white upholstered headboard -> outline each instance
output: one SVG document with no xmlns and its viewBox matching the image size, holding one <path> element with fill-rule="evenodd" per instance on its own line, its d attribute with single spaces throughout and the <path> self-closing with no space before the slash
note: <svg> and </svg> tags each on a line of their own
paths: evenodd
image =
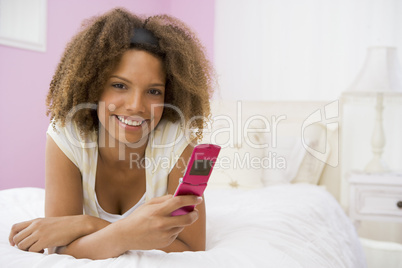
<svg viewBox="0 0 402 268">
<path fill-rule="evenodd" d="M 279 147 L 283 144 L 292 144 L 297 150 L 288 151 L 287 156 L 293 158 L 301 153 L 304 155 L 298 167 L 292 166 L 288 167 L 298 172 L 290 172 L 292 183 L 307 182 L 322 185 L 339 201 L 340 197 L 340 181 L 338 125 L 339 113 L 338 101 L 316 101 L 312 102 L 302 101 L 230 101 L 214 100 L 211 105 L 213 123 L 209 133 L 205 135 L 204 142 L 220 143 L 226 147 L 237 150 L 251 139 L 250 133 L 263 132 L 266 138 L 264 144 L 268 151 L 274 150 L 277 156 L 282 152 L 280 148 L 273 148 L 275 144 Z M 279 173 L 268 173 L 264 170 L 265 177 L 278 176 Z M 288 163 L 296 163 L 293 159 Z"/>
</svg>

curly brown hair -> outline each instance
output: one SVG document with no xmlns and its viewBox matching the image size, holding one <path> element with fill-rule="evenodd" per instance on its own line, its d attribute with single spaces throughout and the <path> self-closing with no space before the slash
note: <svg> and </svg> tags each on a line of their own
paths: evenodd
<svg viewBox="0 0 402 268">
<path fill-rule="evenodd" d="M 182 113 L 186 122 L 191 119 L 189 127 L 197 129 L 196 134 L 198 139 L 202 139 L 202 129 L 210 116 L 210 100 L 215 82 L 213 69 L 205 54 L 205 50 L 196 35 L 182 22 L 176 18 L 166 15 L 158 15 L 146 18 L 132 14 L 121 8 L 117 8 L 103 15 L 84 21 L 82 29 L 68 44 L 50 84 L 50 89 L 46 99 L 47 111 L 54 126 L 57 120 L 64 127 L 67 118 L 74 107 L 80 104 L 97 104 L 109 75 L 117 65 L 125 51 L 133 48 L 145 50 L 162 59 L 166 73 L 165 103 L 178 108 Z M 81 134 L 85 135 L 93 131 L 98 131 L 99 120 L 95 109 L 80 109 L 74 113 L 73 121 L 77 124 Z M 159 41 L 159 47 L 143 44 L 129 44 L 135 28 L 144 28 L 152 32 Z M 180 120 L 180 115 L 173 109 L 164 109 L 162 118 L 174 122 Z"/>
</svg>

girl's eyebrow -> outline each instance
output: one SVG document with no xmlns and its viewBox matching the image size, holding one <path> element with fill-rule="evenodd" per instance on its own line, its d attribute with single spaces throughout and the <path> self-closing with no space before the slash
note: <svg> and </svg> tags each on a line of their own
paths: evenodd
<svg viewBox="0 0 402 268">
<path fill-rule="evenodd" d="M 130 84 L 132 84 L 131 81 L 128 80 L 128 79 L 115 75 L 111 75 L 111 78 L 117 78 L 122 80 Z"/>
<path fill-rule="evenodd" d="M 117 78 L 122 80 L 130 84 L 132 84 L 131 81 L 128 80 L 128 79 L 115 75 L 111 75 L 111 78 Z M 156 87 L 165 87 L 165 84 L 163 83 L 154 83 L 149 86 Z"/>
<path fill-rule="evenodd" d="M 155 84 L 151 84 L 150 86 L 155 87 L 165 87 L 165 84 L 159 83 L 153 83 Z"/>
</svg>

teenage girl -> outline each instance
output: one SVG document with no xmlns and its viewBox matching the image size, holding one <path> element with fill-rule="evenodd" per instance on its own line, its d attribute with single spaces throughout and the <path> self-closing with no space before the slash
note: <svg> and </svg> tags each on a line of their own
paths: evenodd
<svg viewBox="0 0 402 268">
<path fill-rule="evenodd" d="M 52 120 L 47 132 L 45 217 L 15 224 L 10 233 L 10 244 L 26 251 L 41 252 L 48 248 L 50 253 L 68 254 L 78 258 L 100 259 L 118 256 L 129 250 L 161 249 L 166 252 L 195 251 L 205 250 L 205 206 L 203 198 L 191 195 L 172 197 L 183 174 L 196 141 L 202 138 L 202 129 L 210 113 L 209 101 L 213 84 L 213 70 L 205 56 L 204 49 L 197 38 L 181 21 L 166 15 L 144 18 L 132 14 L 122 9 L 115 9 L 103 15 L 86 21 L 84 27 L 67 46 L 52 80 L 47 98 L 48 113 Z M 197 205 L 193 212 L 179 216 L 171 216 L 172 211 L 187 205 Z"/>
</svg>

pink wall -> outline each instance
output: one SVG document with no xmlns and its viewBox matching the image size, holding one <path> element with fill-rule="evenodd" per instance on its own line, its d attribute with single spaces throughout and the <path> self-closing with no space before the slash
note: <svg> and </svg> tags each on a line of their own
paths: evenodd
<svg viewBox="0 0 402 268">
<path fill-rule="evenodd" d="M 49 84 L 55 69 L 66 44 L 77 30 L 83 19 L 102 13 L 112 8 L 120 6 L 136 13 L 148 15 L 165 13 L 173 15 L 183 20 L 198 33 L 207 50 L 208 56 L 212 61 L 213 57 L 214 0 L 200 1 L 178 0 L 88 0 L 84 1 L 78 0 L 61 1 L 48 0 L 48 8 L 47 51 L 43 53 L 9 47 L 0 45 L 0 180 L 0 189 L 19 187 L 44 187 L 44 168 L 46 132 L 49 122 L 46 116 L 45 101 Z"/>
<path fill-rule="evenodd" d="M 209 60 L 213 61 L 214 33 L 214 22 L 215 0 L 204 0 L 200 1 L 192 0 L 172 0 L 170 7 L 170 14 L 182 20 L 192 27 L 196 31 L 205 47 L 209 56 Z"/>
</svg>

